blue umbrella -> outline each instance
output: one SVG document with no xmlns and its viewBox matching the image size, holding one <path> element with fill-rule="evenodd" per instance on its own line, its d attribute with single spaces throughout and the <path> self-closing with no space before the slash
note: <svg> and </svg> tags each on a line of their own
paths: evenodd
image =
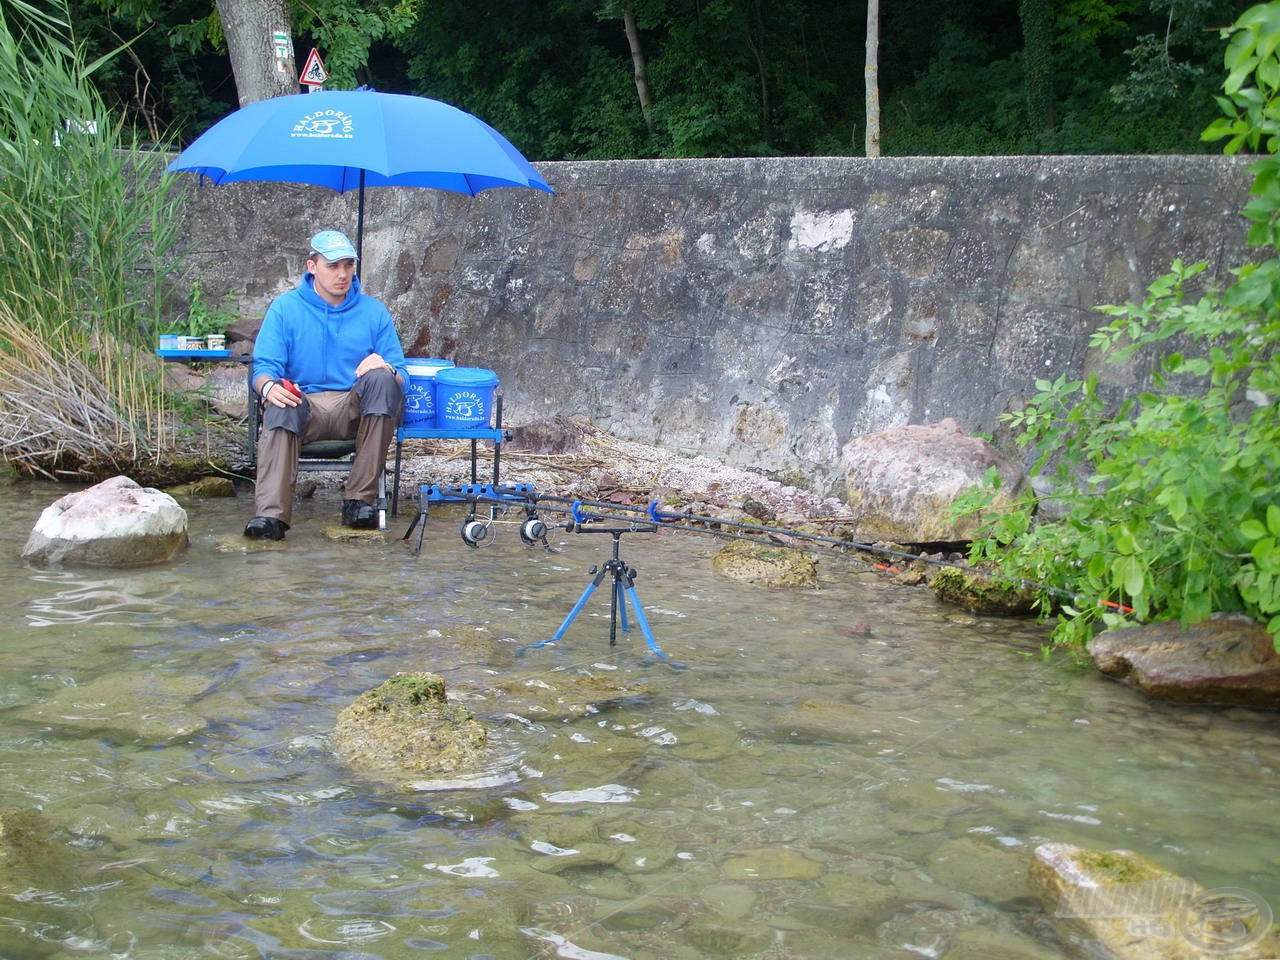
<svg viewBox="0 0 1280 960">
<path fill-rule="evenodd" d="M 195 172 L 217 182 L 272 181 L 321 185 L 342 192 L 359 189 L 357 252 L 362 248 L 365 186 L 431 187 L 471 195 L 495 187 L 529 187 L 554 192 L 530 163 L 497 131 L 474 116 L 448 104 L 428 98 L 363 90 L 286 95 L 249 104 L 217 122 L 181 153 L 167 170 Z"/>
</svg>

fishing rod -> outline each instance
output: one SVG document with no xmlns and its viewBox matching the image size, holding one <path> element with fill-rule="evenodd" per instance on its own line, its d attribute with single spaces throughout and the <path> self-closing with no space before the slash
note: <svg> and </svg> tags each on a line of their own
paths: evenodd
<svg viewBox="0 0 1280 960">
<path fill-rule="evenodd" d="M 772 546 L 781 546 L 863 563 L 881 572 L 902 573 L 899 568 L 867 561 L 849 555 L 849 551 L 865 552 L 908 562 L 919 562 L 1003 581 L 1031 590 L 1038 590 L 1073 603 L 1088 602 L 1127 614 L 1134 613 L 1133 608 L 1110 600 L 1088 597 L 1082 594 L 1033 580 L 924 554 L 912 553 L 862 541 L 825 536 L 820 534 L 704 515 L 698 515 L 688 511 L 672 512 L 660 510 L 656 502 L 652 502 L 646 507 L 547 496 L 539 499 L 571 503 L 569 512 L 577 518 L 583 506 L 638 512 L 643 512 L 652 521 L 675 529 Z M 749 532 L 738 534 L 724 532 L 716 527 L 730 527 Z M 798 540 L 820 545 L 822 549 L 797 545 Z M 688 523 L 705 524 L 707 528 L 679 526 L 682 521 Z M 602 513 L 602 519 L 617 519 Z M 547 507 L 552 510 L 564 508 Z"/>
<path fill-rule="evenodd" d="M 472 484 L 453 489 L 454 499 L 471 502 L 472 508 L 462 528 L 462 541 L 476 548 L 488 537 L 490 523 L 501 522 L 500 515 L 515 506 L 523 509 L 526 515 L 520 527 L 520 538 L 528 545 L 540 544 L 548 551 L 552 550 L 547 538 L 550 530 L 540 513 L 559 513 L 570 518 L 563 528 L 570 532 L 585 532 L 587 524 L 609 522 L 657 527 L 771 546 L 778 546 L 858 563 L 880 572 L 901 573 L 901 568 L 888 563 L 879 563 L 856 556 L 857 552 L 908 563 L 918 562 L 1003 581 L 1075 604 L 1093 604 L 1126 614 L 1133 614 L 1133 608 L 1115 601 L 1092 597 L 1030 579 L 925 554 L 918 554 L 868 542 L 684 511 L 661 510 L 656 500 L 644 506 L 537 493 L 531 484 Z M 477 519 L 476 508 L 483 503 L 490 506 L 488 521 Z"/>
<path fill-rule="evenodd" d="M 618 627 L 629 633 L 627 610 L 629 604 L 652 657 L 676 669 L 684 669 L 682 664 L 666 655 L 654 637 L 635 588 L 636 569 L 620 558 L 620 538 L 627 533 L 654 533 L 660 528 L 657 522 L 630 517 L 618 518 L 620 525 L 602 526 L 606 518 L 600 515 L 587 516 L 581 512 L 582 504 L 576 504 L 571 511 L 572 518 L 565 529 L 582 534 L 607 534 L 612 536 L 612 557 L 603 564 L 591 567 L 589 573 L 593 578 L 558 629 L 550 638 L 519 648 L 516 656 L 560 641 L 594 592 L 607 577 L 611 577 L 609 646 L 616 646 Z M 539 497 L 529 484 L 470 484 L 457 487 L 423 487 L 418 514 L 402 539 L 408 539 L 418 524 L 425 530 L 426 503 L 430 500 L 470 502 L 470 508 L 461 528 L 461 537 L 468 546 L 478 548 L 489 540 L 490 526 L 505 521 L 502 515 L 514 507 L 523 509 L 525 516 L 520 525 L 520 538 L 528 545 L 540 544 L 549 552 L 553 550 L 547 539 L 550 529 L 538 512 Z M 481 504 L 489 505 L 488 517 L 483 519 L 477 514 Z M 415 555 L 420 551 L 423 535 L 420 531 Z"/>
</svg>

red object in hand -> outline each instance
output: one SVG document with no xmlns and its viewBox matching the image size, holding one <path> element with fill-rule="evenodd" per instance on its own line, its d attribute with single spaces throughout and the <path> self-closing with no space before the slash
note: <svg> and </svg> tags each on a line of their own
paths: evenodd
<svg viewBox="0 0 1280 960">
<path fill-rule="evenodd" d="M 280 382 L 283 387 L 297 398 L 302 398 L 302 392 L 296 384 L 287 379 L 281 379 Z"/>
</svg>

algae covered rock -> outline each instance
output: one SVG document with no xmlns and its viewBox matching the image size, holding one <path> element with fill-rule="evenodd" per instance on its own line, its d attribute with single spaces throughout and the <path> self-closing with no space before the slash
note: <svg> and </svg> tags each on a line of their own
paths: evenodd
<svg viewBox="0 0 1280 960">
<path fill-rule="evenodd" d="M 1031 886 L 1063 938 L 1083 948 L 1087 955 L 1128 960 L 1200 960 L 1229 954 L 1234 960 L 1260 960 L 1280 955 L 1280 933 L 1272 923 L 1272 909 L 1261 897 L 1243 888 L 1203 889 L 1191 878 L 1174 873 L 1142 855 L 1128 850 L 1100 851 L 1052 841 L 1035 848 L 1030 871 Z"/>
<path fill-rule="evenodd" d="M 958 605 L 976 614 L 986 616 L 1025 616 L 1033 611 L 1036 594 L 1034 589 L 1002 576 L 990 574 L 981 570 L 966 570 L 955 567 L 947 567 L 940 570 L 931 581 L 931 588 L 940 600 Z"/>
<path fill-rule="evenodd" d="M 167 492 L 174 497 L 231 498 L 235 496 L 235 488 L 231 478 L 222 476 L 205 476 L 184 484 L 169 488 Z"/>
<path fill-rule="evenodd" d="M 0 807 L 0 892 L 8 896 L 14 896 L 31 889 L 42 890 L 62 889 L 72 884 L 74 879 L 72 858 L 66 845 L 56 838 L 54 826 L 38 811 L 25 808 Z"/>
<path fill-rule="evenodd" d="M 453 775 L 472 771 L 480 765 L 487 742 L 487 730 L 464 706 L 447 700 L 444 679 L 429 672 L 397 674 L 361 696 L 339 714 L 332 736 L 333 748 L 345 762 L 378 778 L 394 781 Z"/>
<path fill-rule="evenodd" d="M 711 559 L 712 568 L 718 573 L 731 579 L 773 587 L 813 589 L 818 586 L 817 562 L 813 557 L 798 550 L 782 547 L 774 547 L 734 540 L 719 550 Z"/>
</svg>

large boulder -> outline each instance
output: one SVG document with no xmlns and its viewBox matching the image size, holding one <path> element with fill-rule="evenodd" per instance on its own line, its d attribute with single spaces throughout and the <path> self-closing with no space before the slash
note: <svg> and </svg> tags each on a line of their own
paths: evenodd
<svg viewBox="0 0 1280 960">
<path fill-rule="evenodd" d="M 1022 492 L 1028 482 L 1022 467 L 983 439 L 964 434 L 954 420 L 948 418 L 936 424 L 901 426 L 853 438 L 842 450 L 842 467 L 846 480 L 846 501 L 857 518 L 856 535 L 867 542 L 887 541 L 906 544 L 959 542 L 972 539 L 982 521 L 976 515 L 954 520 L 947 515 L 958 496 L 970 487 L 982 483 L 987 470 L 994 467 L 1002 480 L 991 507 L 996 512 Z"/>
<path fill-rule="evenodd" d="M 1209 620 L 1186 626 L 1175 620 L 1107 631 L 1091 640 L 1087 649 L 1094 664 L 1102 673 L 1134 686 L 1151 699 L 1205 703 L 1235 704 L 1272 709 L 1280 709 L 1280 656 L 1275 652 L 1274 639 L 1259 622 L 1239 615 L 1217 615 Z"/>
<path fill-rule="evenodd" d="M 135 566 L 167 561 L 188 545 L 188 515 L 172 496 L 152 488 L 144 488 L 128 477 L 118 476 L 84 490 L 64 496 L 43 511 L 29 537 L 22 554 L 24 559 L 42 563 L 64 563 L 100 566 Z"/>
<path fill-rule="evenodd" d="M 1136 852 L 1125 850 L 1098 851 L 1061 842 L 1048 842 L 1035 849 L 1030 870 L 1030 885 L 1061 935 L 1087 956 L 1117 960 L 1207 960 L 1228 955 L 1235 960 L 1258 960 L 1280 956 L 1280 933 L 1272 923 L 1273 915 L 1268 903 L 1250 890 L 1232 887 L 1204 890 L 1190 878 L 1172 872 Z"/>
</svg>

